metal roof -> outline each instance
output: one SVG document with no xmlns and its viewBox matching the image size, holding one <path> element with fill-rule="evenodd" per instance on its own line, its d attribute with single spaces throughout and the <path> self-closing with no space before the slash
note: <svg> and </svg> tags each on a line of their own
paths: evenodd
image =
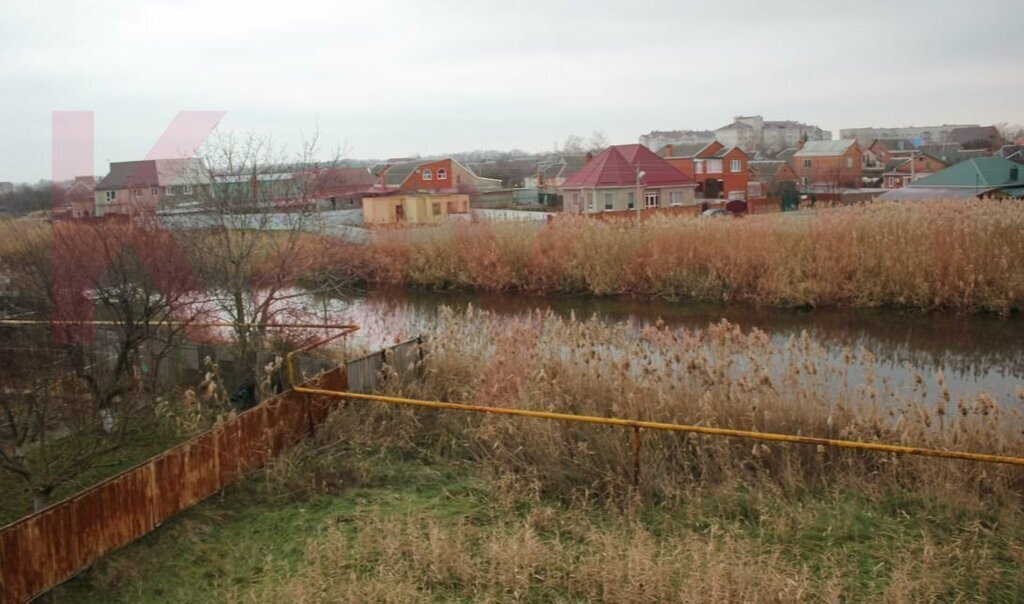
<svg viewBox="0 0 1024 604">
<path fill-rule="evenodd" d="M 973 190 L 981 189 L 981 191 L 1010 186 L 1024 186 L 1024 167 L 1006 159 L 997 157 L 986 157 L 969 159 L 934 173 L 918 180 L 913 183 L 913 187 L 961 187 Z"/>
<path fill-rule="evenodd" d="M 635 185 L 637 168 L 646 174 L 641 179 L 642 185 L 655 187 L 672 186 L 687 186 L 694 185 L 694 180 L 642 145 L 632 144 L 630 145 L 616 145 L 608 148 L 567 179 L 562 186 L 566 188 L 618 187 Z"/>
<path fill-rule="evenodd" d="M 794 154 L 794 157 L 810 157 L 833 156 L 840 156 L 844 154 L 850 146 L 856 143 L 856 139 L 838 139 L 840 140 L 817 141 L 809 141 L 805 142 L 803 147 Z"/>
</svg>

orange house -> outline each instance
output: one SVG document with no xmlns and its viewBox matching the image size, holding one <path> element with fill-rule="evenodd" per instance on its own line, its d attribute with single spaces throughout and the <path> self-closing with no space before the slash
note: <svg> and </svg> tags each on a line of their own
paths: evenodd
<svg viewBox="0 0 1024 604">
<path fill-rule="evenodd" d="M 746 199 L 749 180 L 749 156 L 739 147 L 726 147 L 718 141 L 707 143 L 699 143 L 691 145 L 668 145 L 661 151 L 664 159 L 679 170 L 692 177 L 697 184 L 697 197 L 709 198 Z"/>
<path fill-rule="evenodd" d="M 501 180 L 481 177 L 451 157 L 426 161 L 411 161 L 385 165 L 376 172 L 378 182 L 374 187 L 385 190 L 396 190 L 403 193 L 412 192 L 451 193 L 458 192 L 473 193 L 501 188 Z"/>
<path fill-rule="evenodd" d="M 803 143 L 802 147 L 792 156 L 792 166 L 798 177 L 802 186 L 823 186 L 833 188 L 860 188 L 863 176 L 862 153 L 854 138 L 825 141 L 810 141 Z"/>
</svg>

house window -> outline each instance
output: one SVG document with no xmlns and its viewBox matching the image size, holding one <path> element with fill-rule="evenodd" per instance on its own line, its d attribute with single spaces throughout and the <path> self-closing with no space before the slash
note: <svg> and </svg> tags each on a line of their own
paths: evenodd
<svg viewBox="0 0 1024 604">
<path fill-rule="evenodd" d="M 424 169 L 422 172 L 422 180 L 427 181 L 433 180 L 432 179 L 432 171 L 429 169 Z"/>
<path fill-rule="evenodd" d="M 613 202 L 614 194 L 606 192 L 604 195 L 604 210 L 609 211 L 613 209 Z"/>
<path fill-rule="evenodd" d="M 635 208 L 635 192 L 627 192 L 627 205 L 630 210 Z"/>
<path fill-rule="evenodd" d="M 107 191 L 106 194 L 106 201 L 108 202 L 112 202 L 116 200 L 117 192 L 118 191 Z"/>
<path fill-rule="evenodd" d="M 151 190 L 151 195 L 155 197 L 159 196 L 159 189 L 156 187 L 152 187 Z"/>
<path fill-rule="evenodd" d="M 192 194 L 192 186 L 190 185 L 183 185 L 182 190 L 183 194 L 188 195 Z"/>
<path fill-rule="evenodd" d="M 165 196 L 173 196 L 174 194 L 174 187 L 170 186 L 166 186 L 168 187 L 165 187 Z"/>
<path fill-rule="evenodd" d="M 592 191 L 588 198 L 588 212 L 596 212 L 596 193 Z"/>
<path fill-rule="evenodd" d="M 704 161 L 702 160 L 697 160 L 694 162 L 694 166 L 695 174 L 699 174 L 703 173 L 704 169 Z"/>
<path fill-rule="evenodd" d="M 735 159 L 730 161 L 730 172 L 737 173 L 741 171 L 741 160 Z"/>
<path fill-rule="evenodd" d="M 853 159 L 848 157 L 847 159 L 846 157 L 846 168 L 848 169 L 852 169 L 853 167 Z"/>
<path fill-rule="evenodd" d="M 139 198 L 143 196 L 143 191 L 141 188 L 137 189 L 132 190 L 132 193 L 133 197 Z"/>
<path fill-rule="evenodd" d="M 434 202 L 432 205 L 432 210 L 433 216 L 440 216 L 441 214 L 441 206 L 440 202 Z"/>
<path fill-rule="evenodd" d="M 806 168 L 810 168 L 811 166 L 811 159 L 804 159 L 803 162 L 803 167 Z"/>
<path fill-rule="evenodd" d="M 440 167 L 437 171 L 437 179 L 440 180 L 446 180 L 447 178 L 447 173 L 446 169 Z"/>
<path fill-rule="evenodd" d="M 660 196 L 658 191 L 650 191 L 645 193 L 645 208 L 655 208 L 659 207 L 660 203 Z"/>
<path fill-rule="evenodd" d="M 670 194 L 670 205 L 675 206 L 681 205 L 683 200 L 683 191 L 671 191 Z"/>
<path fill-rule="evenodd" d="M 713 159 L 707 161 L 707 173 L 720 173 L 723 171 L 723 167 L 722 160 L 718 159 Z"/>
</svg>

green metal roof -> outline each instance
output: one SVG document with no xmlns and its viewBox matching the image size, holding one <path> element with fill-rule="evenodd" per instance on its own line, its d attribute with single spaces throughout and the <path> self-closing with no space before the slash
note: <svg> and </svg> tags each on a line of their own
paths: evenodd
<svg viewBox="0 0 1024 604">
<path fill-rule="evenodd" d="M 917 187 L 971 187 L 985 189 L 1001 188 L 1009 186 L 1024 186 L 1024 166 L 999 157 L 971 158 L 915 181 L 912 186 Z M 1011 179 L 1011 172 L 1017 175 Z"/>
</svg>

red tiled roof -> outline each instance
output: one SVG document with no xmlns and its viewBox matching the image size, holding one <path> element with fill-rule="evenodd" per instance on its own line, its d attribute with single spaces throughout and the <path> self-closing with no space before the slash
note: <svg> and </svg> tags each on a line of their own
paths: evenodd
<svg viewBox="0 0 1024 604">
<path fill-rule="evenodd" d="M 615 145 L 608 148 L 567 179 L 562 186 L 566 188 L 585 187 L 604 187 L 631 186 L 636 184 L 636 168 L 639 163 L 639 170 L 645 172 L 642 184 L 649 187 L 682 186 L 695 184 L 693 179 L 677 169 L 643 145 L 637 144 Z"/>
</svg>

